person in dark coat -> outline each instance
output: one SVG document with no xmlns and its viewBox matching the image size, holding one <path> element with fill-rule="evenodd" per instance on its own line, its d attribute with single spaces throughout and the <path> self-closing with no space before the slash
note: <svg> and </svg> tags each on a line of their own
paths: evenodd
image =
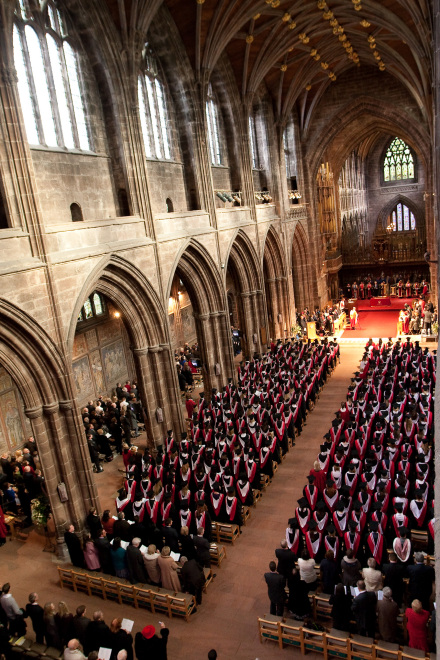
<svg viewBox="0 0 440 660">
<path fill-rule="evenodd" d="M 333 627 L 338 630 L 349 632 L 351 616 L 351 610 L 352 600 L 351 595 L 346 593 L 344 585 L 342 583 L 338 583 L 335 588 L 335 592 L 331 596 L 329 602 L 332 606 L 332 611 L 331 613 L 333 621 Z"/>
<path fill-rule="evenodd" d="M 118 518 L 115 522 L 113 529 L 114 537 L 119 537 L 122 541 L 130 542 L 132 538 L 131 525 L 125 519 L 125 515 L 122 511 L 118 513 Z"/>
<path fill-rule="evenodd" d="M 122 628 L 122 618 L 116 618 L 112 620 L 110 627 L 110 648 L 112 649 L 111 660 L 117 660 L 118 651 L 125 650 L 127 653 L 127 660 L 133 660 L 133 639 L 132 635 Z"/>
<path fill-rule="evenodd" d="M 89 508 L 89 513 L 86 519 L 86 523 L 90 531 L 92 539 L 98 538 L 102 529 L 102 524 L 95 507 Z"/>
<path fill-rule="evenodd" d="M 320 564 L 320 570 L 323 592 L 329 594 L 333 594 L 336 585 L 339 581 L 340 577 L 340 573 L 338 565 L 335 561 L 334 554 L 331 550 L 328 550 Z"/>
<path fill-rule="evenodd" d="M 154 658 L 154 660 L 167 660 L 167 642 L 169 634 L 169 629 L 160 621 L 160 638 L 156 634 L 156 630 L 154 626 L 150 625 L 145 626 L 142 631 L 137 633 L 135 637 L 135 653 L 138 660 L 149 660 Z"/>
<path fill-rule="evenodd" d="M 204 537 L 204 528 L 200 527 L 197 531 L 197 536 L 193 536 L 193 540 L 196 550 L 197 555 L 197 559 L 202 566 L 210 568 L 211 564 L 210 548 L 210 544 L 208 540 Z"/>
<path fill-rule="evenodd" d="M 264 573 L 264 577 L 268 587 L 268 594 L 270 602 L 270 614 L 275 615 L 282 616 L 284 611 L 284 605 L 286 598 L 285 588 L 286 582 L 286 578 L 277 572 L 275 562 L 271 561 L 269 564 L 269 572 Z"/>
<path fill-rule="evenodd" d="M 110 629 L 104 621 L 102 611 L 98 610 L 93 613 L 93 619 L 89 624 L 86 631 L 85 637 L 84 654 L 87 655 L 92 651 L 98 651 L 100 647 L 110 648 L 110 639 L 111 641 Z"/>
<path fill-rule="evenodd" d="M 357 586 L 359 590 L 359 594 L 353 600 L 351 608 L 357 623 L 357 630 L 360 635 L 374 638 L 375 634 L 377 598 L 375 592 L 367 592 L 364 580 L 359 580 Z"/>
<path fill-rule="evenodd" d="M 75 533 L 75 529 L 73 524 L 70 524 L 64 534 L 64 539 L 68 549 L 70 558 L 73 565 L 77 567 L 83 568 L 85 566 L 83 550 L 82 549 L 80 540 Z"/>
<path fill-rule="evenodd" d="M 170 547 L 171 552 L 179 553 L 179 536 L 176 529 L 172 525 L 173 521 L 172 518 L 167 518 L 163 527 L 162 526 L 162 531 L 164 539 L 164 544 Z"/>
<path fill-rule="evenodd" d="M 34 592 L 29 595 L 29 601 L 27 605 L 26 605 L 24 618 L 30 618 L 32 622 L 33 629 L 35 633 L 36 637 L 36 642 L 40 644 L 44 644 L 44 633 L 45 629 L 43 617 L 44 615 L 44 610 L 38 603 L 38 594 Z"/>
<path fill-rule="evenodd" d="M 433 567 L 428 565 L 424 564 L 424 556 L 422 552 L 416 552 L 414 556 L 415 560 L 415 564 L 406 567 L 407 576 L 409 577 L 409 583 L 408 588 L 410 601 L 417 599 L 421 601 L 424 609 L 430 611 L 429 603 L 432 592 L 432 586 L 435 579 L 435 572 Z"/>
<path fill-rule="evenodd" d="M 97 550 L 101 567 L 101 571 L 106 574 L 113 575 L 115 574 L 111 554 L 111 545 L 105 531 L 102 528 L 99 538 L 96 539 L 94 543 Z"/>
<path fill-rule="evenodd" d="M 130 581 L 132 584 L 141 583 L 147 583 L 147 578 L 143 556 L 140 550 L 141 540 L 139 537 L 133 539 L 132 544 L 126 548 L 126 556 L 130 577 Z"/>
<path fill-rule="evenodd" d="M 181 547 L 181 554 L 187 558 L 187 560 L 196 559 L 196 549 L 192 538 L 189 534 L 188 527 L 184 526 L 181 529 L 179 538 Z"/>
<path fill-rule="evenodd" d="M 382 568 L 382 572 L 384 576 L 384 587 L 390 587 L 392 592 L 394 601 L 398 604 L 399 608 L 402 604 L 405 584 L 404 584 L 403 580 L 405 573 L 405 567 L 402 563 L 398 561 L 397 555 L 394 553 L 389 553 L 389 563 L 384 564 Z"/>
<path fill-rule="evenodd" d="M 287 579 L 290 575 L 297 559 L 295 553 L 290 550 L 287 545 L 287 541 L 283 539 L 280 544 L 280 548 L 275 550 L 275 554 L 278 561 L 277 567 L 277 571 Z"/>
<path fill-rule="evenodd" d="M 182 566 L 180 573 L 180 579 L 183 590 L 195 596 L 197 605 L 200 605 L 202 601 L 202 592 L 205 581 L 205 577 L 203 567 L 194 559 L 189 560 L 185 557 L 181 557 L 180 562 Z"/>
<path fill-rule="evenodd" d="M 86 645 L 86 633 L 88 626 L 90 623 L 90 619 L 85 616 L 86 610 L 86 605 L 81 605 L 76 608 L 76 613 L 72 620 L 72 630 L 75 637 L 81 644 L 84 649 Z"/>
</svg>

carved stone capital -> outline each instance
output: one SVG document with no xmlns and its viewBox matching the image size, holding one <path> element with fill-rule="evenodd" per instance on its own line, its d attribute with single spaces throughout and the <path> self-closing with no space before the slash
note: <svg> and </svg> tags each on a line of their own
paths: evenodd
<svg viewBox="0 0 440 660">
<path fill-rule="evenodd" d="M 18 78 L 16 70 L 14 66 L 9 66 L 4 63 L 1 67 L 1 73 L 2 81 L 6 84 L 12 85 L 18 83 Z"/>
<path fill-rule="evenodd" d="M 45 415 L 49 416 L 54 414 L 59 411 L 59 403 L 57 402 L 51 402 L 53 403 L 45 404 L 43 406 L 43 411 Z"/>
<path fill-rule="evenodd" d="M 41 406 L 35 406 L 37 407 L 30 408 L 26 408 L 25 411 L 25 415 L 30 419 L 36 419 L 42 416 L 43 414 L 43 407 Z"/>
<path fill-rule="evenodd" d="M 150 349 L 148 348 L 150 347 L 144 347 L 140 348 L 137 348 L 133 349 L 133 354 L 136 356 L 143 356 L 147 355 Z"/>
<path fill-rule="evenodd" d="M 72 400 L 66 400 L 64 401 L 60 401 L 59 404 L 59 409 L 62 411 L 68 411 L 73 409 L 73 404 Z"/>
</svg>

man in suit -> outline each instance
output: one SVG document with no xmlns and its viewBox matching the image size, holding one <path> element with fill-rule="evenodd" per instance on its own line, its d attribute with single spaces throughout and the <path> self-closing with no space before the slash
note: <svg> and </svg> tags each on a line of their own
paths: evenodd
<svg viewBox="0 0 440 660">
<path fill-rule="evenodd" d="M 364 580 L 360 580 L 356 583 L 360 594 L 353 599 L 352 606 L 352 611 L 356 620 L 358 633 L 363 636 L 372 637 L 374 638 L 375 632 L 377 599 L 375 592 L 367 592 Z"/>
<path fill-rule="evenodd" d="M 147 577 L 142 553 L 140 552 L 141 539 L 136 537 L 132 541 L 131 545 L 126 548 L 126 556 L 130 577 L 130 581 L 132 584 L 141 583 L 147 583 Z"/>
<path fill-rule="evenodd" d="M 210 568 L 211 564 L 210 547 L 209 541 L 204 537 L 204 528 L 200 526 L 197 530 L 197 536 L 193 536 L 193 541 L 196 549 L 197 557 L 200 564 L 204 567 Z"/>
<path fill-rule="evenodd" d="M 403 599 L 404 586 L 403 579 L 405 571 L 405 566 L 399 562 L 395 553 L 389 553 L 389 563 L 384 564 L 382 568 L 382 572 L 384 576 L 384 587 L 389 587 L 392 592 L 394 601 L 398 604 L 399 608 L 401 606 Z"/>
<path fill-rule="evenodd" d="M 432 566 L 425 565 L 424 560 L 424 556 L 422 552 L 416 552 L 414 556 L 416 564 L 407 566 L 406 571 L 409 578 L 409 583 L 408 587 L 410 599 L 409 600 L 411 603 L 415 598 L 421 601 L 424 609 L 430 611 L 429 602 L 432 592 L 432 586 L 435 579 L 435 572 Z"/>
<path fill-rule="evenodd" d="M 30 617 L 34 631 L 36 636 L 36 642 L 40 644 L 44 644 L 44 632 L 45 628 L 43 618 L 44 611 L 42 607 L 38 604 L 38 594 L 34 592 L 29 595 L 29 601 L 27 605 L 26 605 L 24 618 Z"/>
<path fill-rule="evenodd" d="M 93 619 L 89 624 L 86 630 L 85 639 L 84 652 L 87 656 L 92 651 L 97 651 L 102 647 L 107 648 L 111 647 L 111 633 L 110 629 L 106 624 L 104 620 L 104 616 L 102 611 L 98 610 L 93 613 Z"/>
<path fill-rule="evenodd" d="M 197 605 L 201 604 L 202 600 L 202 592 L 205 582 L 205 578 L 203 569 L 195 558 L 189 560 L 185 557 L 181 557 L 180 562 L 182 566 L 180 573 L 180 579 L 184 590 L 195 596 Z"/>
<path fill-rule="evenodd" d="M 179 553 L 179 536 L 176 530 L 172 525 L 173 521 L 172 518 L 167 518 L 164 525 L 162 529 L 164 540 L 164 544 L 170 547 L 170 550 L 176 553 Z"/>
<path fill-rule="evenodd" d="M 293 552 L 288 548 L 286 539 L 283 539 L 280 543 L 280 548 L 275 550 L 275 554 L 278 561 L 277 568 L 278 573 L 285 577 L 287 579 L 291 574 L 293 568 L 294 568 L 297 557 L 294 552 Z"/>
<path fill-rule="evenodd" d="M 269 562 L 269 572 L 264 573 L 264 577 L 268 587 L 268 594 L 270 602 L 270 614 L 273 615 L 282 616 L 284 611 L 284 606 L 286 598 L 285 588 L 286 582 L 286 578 L 278 573 L 276 569 L 276 565 L 274 561 Z"/>
<path fill-rule="evenodd" d="M 110 575 L 114 575 L 115 573 L 111 556 L 111 545 L 106 533 L 102 528 L 99 538 L 95 540 L 94 544 L 97 549 L 102 572 Z"/>
<path fill-rule="evenodd" d="M 113 532 L 114 538 L 119 537 L 122 541 L 130 542 L 132 537 L 130 524 L 125 520 L 125 514 L 122 512 L 118 512 L 118 520 L 116 520 L 114 525 Z"/>
<path fill-rule="evenodd" d="M 85 616 L 86 610 L 86 605 L 81 605 L 76 608 L 76 613 L 72 620 L 72 632 L 80 642 L 84 649 L 86 645 L 86 632 L 91 619 Z"/>
</svg>

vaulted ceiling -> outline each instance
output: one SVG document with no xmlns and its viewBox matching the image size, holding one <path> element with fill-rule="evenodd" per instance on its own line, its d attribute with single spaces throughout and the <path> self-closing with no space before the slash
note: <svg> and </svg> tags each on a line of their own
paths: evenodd
<svg viewBox="0 0 440 660">
<path fill-rule="evenodd" d="M 376 67 L 379 74 L 385 71 L 394 76 L 406 87 L 427 121 L 431 113 L 432 43 L 432 7 L 428 0 L 147 0 L 106 0 L 116 23 L 121 28 L 121 19 L 130 25 L 130 16 L 143 4 L 145 17 L 165 4 L 174 19 L 197 77 L 213 70 L 221 57 L 226 54 L 230 61 L 243 99 L 250 99 L 263 81 L 271 92 L 279 117 L 284 118 L 298 100 L 309 107 L 315 105 L 328 87 L 350 68 Z"/>
</svg>

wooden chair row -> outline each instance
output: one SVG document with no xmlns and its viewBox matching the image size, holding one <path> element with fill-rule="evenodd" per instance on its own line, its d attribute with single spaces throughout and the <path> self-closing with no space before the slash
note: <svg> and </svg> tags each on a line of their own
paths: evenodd
<svg viewBox="0 0 440 660">
<path fill-rule="evenodd" d="M 121 579 L 110 579 L 99 575 L 80 572 L 73 569 L 58 567 L 59 579 L 61 588 L 67 587 L 72 589 L 76 592 L 84 592 L 91 596 L 98 596 L 106 600 L 114 600 L 122 604 L 127 604 L 139 608 L 149 608 L 153 613 L 160 612 L 166 614 L 171 618 L 175 616 L 182 616 L 188 621 L 191 614 L 196 607 L 195 597 L 189 594 L 167 590 L 149 585 L 138 586 Z M 211 570 L 207 569 L 210 575 L 208 585 L 212 578 Z"/>
<path fill-rule="evenodd" d="M 11 645 L 11 652 L 9 657 L 17 660 L 20 658 L 27 658 L 32 659 L 43 658 L 46 660 L 57 660 L 61 658 L 64 652 L 59 649 L 35 642 L 25 637 L 20 637 L 15 639 Z"/>
<path fill-rule="evenodd" d="M 279 617 L 271 615 L 266 615 L 258 620 L 260 642 L 267 640 L 277 642 L 280 648 L 287 646 L 298 648 L 303 656 L 307 652 L 323 653 L 324 659 L 337 658 L 352 660 L 435 660 L 435 654 L 426 654 L 422 651 L 400 646 L 371 638 L 354 635 L 334 629 L 327 631 L 316 631 L 305 628 L 302 622 L 286 621 Z"/>
</svg>

